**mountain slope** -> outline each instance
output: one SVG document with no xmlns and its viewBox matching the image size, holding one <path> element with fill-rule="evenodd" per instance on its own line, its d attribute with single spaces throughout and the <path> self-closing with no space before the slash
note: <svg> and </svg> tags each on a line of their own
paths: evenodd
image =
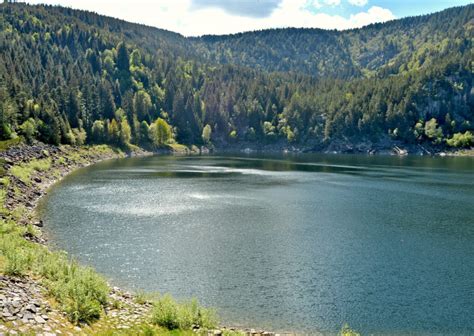
<svg viewBox="0 0 474 336">
<path fill-rule="evenodd" d="M 472 79 L 472 41 L 474 5 L 450 9 L 434 15 L 406 19 L 344 32 L 298 29 L 273 30 L 227 36 L 187 38 L 175 33 L 122 21 L 87 12 L 58 7 L 3 3 L 0 7 L 0 137 L 5 139 L 19 135 L 52 143 L 111 143 L 123 146 L 133 144 L 148 147 L 164 146 L 174 139 L 189 144 L 213 143 L 220 146 L 241 142 L 322 147 L 341 140 L 353 142 L 397 140 L 406 143 L 428 143 L 443 147 L 449 138 L 465 136 L 457 145 L 470 145 L 469 133 L 474 122 Z"/>
<path fill-rule="evenodd" d="M 340 32 L 315 29 L 276 29 L 222 36 L 204 36 L 193 40 L 209 60 L 219 63 L 228 63 L 256 67 L 269 71 L 296 71 L 320 77 L 350 78 L 375 73 L 390 74 L 422 66 L 425 57 L 441 57 L 454 49 L 461 50 L 466 47 L 462 39 L 469 38 L 466 26 L 474 16 L 474 5 L 452 8 L 439 13 L 403 19 L 381 24 L 374 24 L 363 28 Z M 421 59 L 421 64 L 416 63 Z"/>
</svg>

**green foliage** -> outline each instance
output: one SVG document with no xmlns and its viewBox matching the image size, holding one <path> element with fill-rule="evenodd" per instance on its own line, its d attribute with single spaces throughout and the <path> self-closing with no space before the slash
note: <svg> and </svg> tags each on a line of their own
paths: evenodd
<svg viewBox="0 0 474 336">
<path fill-rule="evenodd" d="M 210 125 L 208 124 L 203 128 L 202 135 L 202 139 L 205 144 L 209 144 L 211 140 L 212 133 L 212 129 Z"/>
<path fill-rule="evenodd" d="M 452 147 L 460 148 L 461 147 L 468 147 L 474 145 L 474 138 L 473 134 L 469 131 L 464 132 L 466 133 L 457 133 L 453 135 L 453 137 L 447 140 L 447 144 Z"/>
<path fill-rule="evenodd" d="M 203 328 L 208 329 L 214 328 L 216 325 L 216 320 L 215 313 L 211 310 L 200 307 L 196 299 L 186 302 L 178 303 L 170 295 L 165 295 L 155 301 L 152 312 L 152 323 L 166 328 L 171 330 L 176 329 L 188 330 L 192 328 L 192 325 L 198 325 Z"/>
<path fill-rule="evenodd" d="M 238 137 L 238 134 L 236 130 L 232 130 L 229 134 L 229 136 L 230 140 L 234 142 L 237 141 Z"/>
<path fill-rule="evenodd" d="M 342 328 L 339 334 L 341 336 L 360 336 L 360 333 L 357 332 L 352 329 L 346 324 L 342 327 Z"/>
<path fill-rule="evenodd" d="M 31 142 L 34 138 L 36 136 L 37 130 L 35 121 L 31 118 L 30 118 L 24 122 L 20 127 L 21 132 L 25 137 L 28 142 Z"/>
<path fill-rule="evenodd" d="M 12 175 L 16 177 L 24 183 L 28 185 L 31 181 L 31 175 L 36 171 L 44 171 L 48 170 L 51 166 L 51 161 L 50 157 L 45 159 L 36 159 L 32 160 L 27 163 L 13 166 L 10 171 Z"/>
<path fill-rule="evenodd" d="M 162 118 L 158 118 L 151 126 L 149 129 L 149 136 L 156 147 L 163 147 L 169 144 L 173 137 L 171 128 L 169 124 Z M 145 125 L 143 125 L 143 129 L 146 129 Z"/>
<path fill-rule="evenodd" d="M 131 129 L 129 124 L 126 118 L 123 118 L 120 123 L 120 144 L 123 146 L 130 144 L 131 138 Z"/>
<path fill-rule="evenodd" d="M 86 143 L 87 135 L 87 134 L 84 129 L 73 128 L 72 131 L 74 138 L 75 142 L 74 143 L 75 145 L 80 146 L 84 145 Z"/>
<path fill-rule="evenodd" d="M 92 269 L 80 266 L 75 262 L 71 262 L 62 254 L 45 251 L 39 258 L 39 274 L 43 276 L 47 287 L 52 295 L 62 305 L 62 310 L 66 312 L 70 321 L 74 323 L 89 323 L 99 318 L 103 307 L 107 304 L 108 292 L 108 286 L 104 279 L 95 273 Z"/>
<path fill-rule="evenodd" d="M 84 322 L 88 323 L 98 318 L 103 308 L 107 303 L 108 287 L 104 279 L 91 269 L 80 266 L 75 262 L 70 262 L 64 254 L 49 251 L 43 246 L 24 240 L 23 235 L 28 234 L 33 235 L 37 233 L 33 227 L 20 228 L 15 222 L 0 220 L 0 255 L 4 264 L 1 271 L 7 275 L 22 276 L 31 273 L 41 275 L 45 285 L 54 298 L 58 301 L 72 323 Z"/>
<path fill-rule="evenodd" d="M 96 143 L 100 143 L 104 141 L 106 137 L 105 134 L 105 129 L 104 122 L 101 120 L 95 120 L 92 126 L 92 140 Z"/>
<path fill-rule="evenodd" d="M 0 253 L 5 259 L 6 263 L 3 270 L 6 275 L 17 276 L 24 276 L 31 267 L 34 261 L 34 256 L 30 249 L 26 248 L 27 243 L 19 234 L 9 236 L 7 240 L 3 233 L 0 242 Z M 13 231 L 14 229 L 10 228 L 6 228 L 4 222 L 0 222 L 3 231 Z"/>
<path fill-rule="evenodd" d="M 214 142 L 224 146 L 226 141 L 322 143 L 342 139 L 354 142 L 390 138 L 407 143 L 430 142 L 440 146 L 455 133 L 473 132 L 474 118 L 472 92 L 472 21 L 474 5 L 452 8 L 436 14 L 404 19 L 342 32 L 313 29 L 277 29 L 224 36 L 209 36 L 190 38 L 158 29 L 132 24 L 91 13 L 57 7 L 31 6 L 24 4 L 8 4 L 0 7 L 3 29 L 0 33 L 0 78 L 0 139 L 9 139 L 20 133 L 29 141 L 35 139 L 56 144 L 110 143 L 119 146 L 164 146 L 169 139 L 156 140 L 153 123 L 158 117 L 166 121 L 178 143 L 191 144 Z M 40 25 L 25 21 L 24 17 L 39 18 Z"/>
<path fill-rule="evenodd" d="M 8 211 L 5 207 L 5 203 L 7 194 L 7 190 L 10 182 L 8 177 L 4 177 L 0 178 L 0 215 L 5 215 Z M 0 168 L 0 176 L 3 176 L 3 172 Z M 0 160 L 0 165 L 2 164 L 2 160 Z"/>
<path fill-rule="evenodd" d="M 437 119 L 433 118 L 431 119 L 425 123 L 424 131 L 427 138 L 431 139 L 436 143 L 440 143 L 443 137 L 443 131 L 441 127 L 438 127 Z"/>
<path fill-rule="evenodd" d="M 5 151 L 9 148 L 13 146 L 17 145 L 22 142 L 20 137 L 15 137 L 17 138 L 1 141 L 0 142 L 0 151 Z"/>
<path fill-rule="evenodd" d="M 150 115 L 150 111 L 152 107 L 152 103 L 150 95 L 145 91 L 143 90 L 139 90 L 135 95 L 133 102 L 136 113 L 139 120 L 148 119 Z"/>
</svg>

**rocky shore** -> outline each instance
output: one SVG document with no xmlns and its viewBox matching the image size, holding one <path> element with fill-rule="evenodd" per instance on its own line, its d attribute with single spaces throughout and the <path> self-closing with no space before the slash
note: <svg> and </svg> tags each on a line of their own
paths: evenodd
<svg viewBox="0 0 474 336">
<path fill-rule="evenodd" d="M 40 144 L 31 146 L 21 145 L 12 147 L 7 150 L 0 153 L 0 158 L 3 162 L 3 167 L 9 179 L 9 183 L 4 206 L 11 212 L 19 208 L 24 208 L 25 211 L 19 220 L 20 224 L 26 225 L 35 219 L 35 208 L 40 198 L 45 194 L 47 189 L 63 177 L 76 169 L 107 159 L 117 158 L 125 156 L 125 154 L 111 151 L 89 151 L 83 148 L 77 148 L 66 146 L 59 147 L 55 146 Z M 46 171 L 35 170 L 29 180 L 25 181 L 12 173 L 11 168 L 18 165 L 25 164 L 34 160 L 49 160 L 50 166 Z M 37 220 L 32 223 L 38 227 L 42 226 L 41 221 Z M 2 218 L 9 215 L 1 214 Z"/>
<path fill-rule="evenodd" d="M 58 335 L 92 335 L 101 330 L 112 330 L 117 333 L 133 334 L 134 327 L 146 324 L 149 319 L 152 304 L 116 287 L 110 287 L 109 299 L 110 305 L 105 309 L 104 316 L 91 326 L 77 326 L 69 322 L 66 315 L 50 297 L 46 288 L 42 285 L 40 280 L 29 276 L 19 277 L 0 275 L 0 335 L 12 335 L 29 334 L 49 336 Z M 9 182 L 6 186 L 3 208 L 7 211 L 0 212 L 0 218 L 6 220 L 14 218 L 17 225 L 35 226 L 35 234 L 25 233 L 25 238 L 36 243 L 46 245 L 46 240 L 41 232 L 43 222 L 36 216 L 35 208 L 40 198 L 45 195 L 49 187 L 74 170 L 104 160 L 124 157 L 128 155 L 133 156 L 147 155 L 151 153 L 139 151 L 127 154 L 119 151 L 114 151 L 105 146 L 87 147 L 54 146 L 39 144 L 32 145 L 17 145 L 0 152 L 0 178 L 7 177 Z M 294 335 L 291 333 L 274 333 L 262 330 L 224 327 L 215 330 L 205 331 L 196 326 L 193 331 L 198 334 L 222 335 L 231 333 L 252 336 Z M 32 169 L 27 180 L 14 171 L 16 166 L 25 169 L 33 162 L 47 163 L 46 169 Z"/>
<path fill-rule="evenodd" d="M 408 144 L 387 138 L 375 142 L 368 140 L 354 142 L 349 140 L 334 140 L 326 143 L 322 142 L 310 141 L 304 144 L 289 144 L 285 141 L 270 143 L 241 142 L 232 144 L 224 142 L 221 143 L 217 142 L 215 148 L 215 152 L 237 152 L 250 153 L 254 152 L 271 153 L 310 153 L 333 154 L 354 154 L 377 155 L 392 155 L 403 156 L 408 155 L 431 156 L 474 156 L 474 149 L 459 150 L 443 146 L 426 143 L 420 144 Z"/>
</svg>

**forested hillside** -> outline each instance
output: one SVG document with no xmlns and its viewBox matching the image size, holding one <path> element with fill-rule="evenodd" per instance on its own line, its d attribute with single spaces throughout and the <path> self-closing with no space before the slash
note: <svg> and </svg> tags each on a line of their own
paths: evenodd
<svg viewBox="0 0 474 336">
<path fill-rule="evenodd" d="M 457 7 L 435 14 L 403 19 L 382 24 L 374 24 L 364 28 L 341 32 L 316 29 L 277 29 L 243 33 L 227 36 L 205 36 L 195 39 L 198 44 L 199 50 L 206 58 L 218 63 L 245 65 L 271 71 L 295 71 L 318 77 L 339 78 L 349 79 L 362 76 L 395 74 L 408 70 L 418 69 L 423 66 L 430 66 L 430 62 L 455 50 L 463 53 L 468 45 L 459 40 L 466 36 L 466 25 L 473 16 L 472 7 Z"/>
<path fill-rule="evenodd" d="M 309 29 L 280 29 L 225 36 L 205 36 L 201 38 L 187 38 L 175 33 L 100 16 L 93 13 L 57 7 L 1 4 L 0 12 L 0 138 L 5 139 L 21 135 L 30 141 L 34 139 L 56 144 L 109 143 L 126 147 L 134 144 L 150 148 L 163 147 L 174 141 L 187 144 L 213 144 L 220 146 L 242 142 L 248 143 L 324 147 L 336 140 L 357 143 L 369 140 L 373 142 L 397 140 L 404 143 L 428 143 L 435 146 L 471 146 L 474 119 L 473 60 L 474 5 L 449 9 L 441 13 L 368 26 L 362 29 L 340 32 Z"/>
</svg>

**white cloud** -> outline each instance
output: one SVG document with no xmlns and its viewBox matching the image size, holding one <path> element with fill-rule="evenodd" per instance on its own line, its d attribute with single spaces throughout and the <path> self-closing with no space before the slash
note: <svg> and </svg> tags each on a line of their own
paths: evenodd
<svg viewBox="0 0 474 336">
<path fill-rule="evenodd" d="M 324 5 L 333 6 L 337 6 L 341 4 L 341 0 L 313 0 L 311 4 L 312 6 L 313 7 L 318 9 L 323 7 Z"/>
<path fill-rule="evenodd" d="M 363 6 L 367 5 L 368 1 L 369 0 L 348 0 L 349 3 L 356 6 Z"/>
<path fill-rule="evenodd" d="M 331 6 L 336 6 L 340 5 L 341 1 L 342 0 L 324 0 L 324 3 Z"/>
<path fill-rule="evenodd" d="M 120 18 L 129 21 L 141 23 L 178 32 L 187 36 L 193 36 L 207 34 L 226 34 L 260 29 L 292 27 L 334 29 L 339 30 L 360 27 L 371 23 L 388 21 L 395 18 L 390 10 L 375 6 L 367 10 L 345 17 L 338 15 L 332 15 L 310 11 L 307 0 L 283 0 L 272 12 L 269 16 L 262 18 L 248 17 L 233 15 L 219 8 L 212 8 L 192 9 L 191 0 L 99 0 L 31 0 L 30 3 L 42 3 L 59 4 L 70 7 L 90 10 L 102 14 Z M 341 0 L 319 0 L 320 3 L 327 5 L 326 1 L 333 3 Z"/>
</svg>

